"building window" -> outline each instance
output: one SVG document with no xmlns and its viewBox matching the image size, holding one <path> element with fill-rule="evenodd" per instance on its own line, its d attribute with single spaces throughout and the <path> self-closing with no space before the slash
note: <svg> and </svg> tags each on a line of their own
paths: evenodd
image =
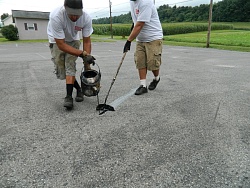
<svg viewBox="0 0 250 188">
<path fill-rule="evenodd" d="M 37 23 L 32 24 L 24 23 L 25 30 L 38 30 Z"/>
</svg>

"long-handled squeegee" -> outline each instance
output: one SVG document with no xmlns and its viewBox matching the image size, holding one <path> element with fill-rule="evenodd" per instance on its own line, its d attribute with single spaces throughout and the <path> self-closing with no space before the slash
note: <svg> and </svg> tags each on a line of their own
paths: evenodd
<svg viewBox="0 0 250 188">
<path fill-rule="evenodd" d="M 123 62 L 123 61 L 125 58 L 127 52 L 126 51 L 123 55 L 122 59 L 119 65 L 116 73 L 114 78 L 113 78 L 109 89 L 104 102 L 103 104 L 98 104 L 98 107 L 97 105 L 96 110 L 97 110 L 99 111 L 99 115 L 101 115 L 105 113 L 107 111 L 115 111 L 114 107 L 113 107 L 110 105 L 108 105 L 106 104 L 107 100 L 108 97 L 111 89 L 114 83 L 119 72 L 121 66 Z"/>
</svg>

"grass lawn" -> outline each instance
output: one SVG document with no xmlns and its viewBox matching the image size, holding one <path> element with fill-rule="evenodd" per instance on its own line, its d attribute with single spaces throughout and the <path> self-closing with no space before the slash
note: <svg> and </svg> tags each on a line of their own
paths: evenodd
<svg viewBox="0 0 250 188">
<path fill-rule="evenodd" d="M 250 52 L 250 31 L 238 30 L 219 30 L 215 31 L 211 31 L 210 40 L 210 45 L 209 45 L 211 48 L 224 49 L 236 51 L 241 51 Z M 171 45 L 183 46 L 202 47 L 206 47 L 207 39 L 207 32 L 196 32 L 198 33 L 180 34 L 176 35 L 164 36 L 164 44 Z"/>
</svg>

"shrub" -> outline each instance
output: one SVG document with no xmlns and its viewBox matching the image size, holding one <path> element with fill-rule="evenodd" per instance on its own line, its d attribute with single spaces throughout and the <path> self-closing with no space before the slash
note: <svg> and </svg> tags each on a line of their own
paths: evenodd
<svg viewBox="0 0 250 188">
<path fill-rule="evenodd" d="M 4 26 L 1 30 L 2 35 L 7 39 L 11 41 L 19 40 L 18 39 L 18 32 L 17 28 L 12 25 L 7 25 L 9 26 Z"/>
</svg>

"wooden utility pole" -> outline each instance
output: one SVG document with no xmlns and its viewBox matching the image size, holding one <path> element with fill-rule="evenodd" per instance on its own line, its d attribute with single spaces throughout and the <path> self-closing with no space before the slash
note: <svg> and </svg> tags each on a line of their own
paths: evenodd
<svg viewBox="0 0 250 188">
<path fill-rule="evenodd" d="M 112 4 L 111 0 L 109 0 L 110 14 L 110 27 L 111 39 L 113 39 L 113 35 L 112 26 L 112 13 L 111 8 Z"/>
<path fill-rule="evenodd" d="M 209 15 L 208 28 L 207 39 L 207 43 L 206 47 L 209 48 L 210 40 L 211 27 L 212 19 L 212 14 L 213 4 L 213 0 L 210 0 L 210 4 Z"/>
</svg>

